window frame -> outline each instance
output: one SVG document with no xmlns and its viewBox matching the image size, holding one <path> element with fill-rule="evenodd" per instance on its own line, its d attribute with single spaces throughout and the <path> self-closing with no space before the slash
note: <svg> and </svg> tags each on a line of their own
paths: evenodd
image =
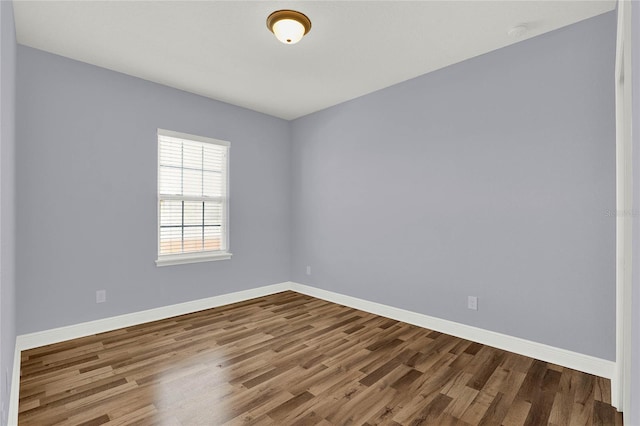
<svg viewBox="0 0 640 426">
<path fill-rule="evenodd" d="M 156 137 L 157 151 L 157 174 L 156 178 L 157 210 L 157 224 L 156 228 L 157 236 L 157 253 L 156 266 L 166 266 L 231 259 L 232 255 L 229 245 L 229 190 L 230 172 L 229 168 L 230 162 L 230 142 L 212 138 L 168 130 L 158 128 Z M 222 221 L 223 233 L 222 240 L 224 244 L 225 250 L 205 251 L 161 255 L 160 252 L 161 243 L 160 239 L 161 233 L 161 201 L 165 199 L 180 199 L 184 201 L 192 201 L 190 196 L 178 196 L 172 195 L 163 197 L 160 192 L 160 136 L 172 137 L 189 141 L 212 144 L 226 147 L 225 182 L 225 195 L 222 199 Z"/>
</svg>

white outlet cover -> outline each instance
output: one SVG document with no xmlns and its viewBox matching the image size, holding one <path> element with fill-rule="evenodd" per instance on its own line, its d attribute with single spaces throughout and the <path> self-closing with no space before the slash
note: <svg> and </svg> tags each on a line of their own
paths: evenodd
<svg viewBox="0 0 640 426">
<path fill-rule="evenodd" d="M 106 302 L 106 290 L 97 290 L 96 293 L 96 303 L 102 303 Z"/>
<path fill-rule="evenodd" d="M 473 296 L 468 296 L 468 309 L 472 310 L 476 310 L 478 309 L 477 302 L 477 297 Z"/>
</svg>

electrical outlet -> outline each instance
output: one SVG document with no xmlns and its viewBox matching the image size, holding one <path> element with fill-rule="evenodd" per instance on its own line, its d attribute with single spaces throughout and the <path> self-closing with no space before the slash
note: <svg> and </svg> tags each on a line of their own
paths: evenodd
<svg viewBox="0 0 640 426">
<path fill-rule="evenodd" d="M 97 290 L 96 293 L 96 303 L 102 303 L 106 302 L 106 290 Z"/>
<path fill-rule="evenodd" d="M 311 266 L 306 266 L 306 275 L 309 275 L 310 277 L 311 273 Z"/>
<path fill-rule="evenodd" d="M 478 308 L 478 304 L 477 297 L 473 296 L 468 296 L 468 309 L 473 310 L 477 310 Z"/>
</svg>

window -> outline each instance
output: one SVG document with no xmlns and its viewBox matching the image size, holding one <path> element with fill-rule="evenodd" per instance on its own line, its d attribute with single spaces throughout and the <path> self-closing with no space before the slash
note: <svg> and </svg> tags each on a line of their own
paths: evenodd
<svg viewBox="0 0 640 426">
<path fill-rule="evenodd" d="M 228 259 L 232 256 L 228 251 L 228 160 L 229 142 L 158 129 L 158 259 L 155 263 L 159 266 L 215 260 Z"/>
</svg>

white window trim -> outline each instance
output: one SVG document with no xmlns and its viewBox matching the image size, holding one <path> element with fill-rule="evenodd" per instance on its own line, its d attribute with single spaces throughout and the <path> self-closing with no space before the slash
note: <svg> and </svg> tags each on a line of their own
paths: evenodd
<svg viewBox="0 0 640 426">
<path fill-rule="evenodd" d="M 217 251 L 215 252 L 208 252 L 188 253 L 176 255 L 166 255 L 158 256 L 156 263 L 157 267 L 166 266 L 213 261 L 230 259 L 233 253 Z"/>
<path fill-rule="evenodd" d="M 206 137 L 157 128 L 157 136 L 165 136 L 219 145 L 227 147 L 226 166 L 226 172 L 227 176 L 226 183 L 226 201 L 223 211 L 224 216 L 223 221 L 226 225 L 225 240 L 226 251 L 207 251 L 165 255 L 160 255 L 160 199 L 166 199 L 173 198 L 173 196 L 164 196 L 160 197 L 158 185 L 158 178 L 156 179 L 157 195 L 157 258 L 155 262 L 157 267 L 194 263 L 224 260 L 230 259 L 233 256 L 229 249 L 229 216 L 228 212 L 229 206 L 229 178 L 230 174 L 229 167 L 230 163 L 229 159 L 230 155 L 230 142 Z M 157 148 L 157 177 L 159 177 L 160 171 L 160 144 L 156 138 Z M 201 197 L 175 197 L 178 199 L 199 198 Z"/>
</svg>

